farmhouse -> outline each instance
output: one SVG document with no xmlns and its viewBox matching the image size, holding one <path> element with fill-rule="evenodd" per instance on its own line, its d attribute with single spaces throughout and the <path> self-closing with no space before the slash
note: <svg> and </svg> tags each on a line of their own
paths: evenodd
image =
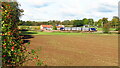
<svg viewBox="0 0 120 68">
<path fill-rule="evenodd" d="M 52 30 L 53 26 L 51 25 L 42 25 L 40 26 L 41 30 Z"/>
<path fill-rule="evenodd" d="M 52 30 L 53 28 L 53 26 L 51 25 L 42 25 L 40 26 L 41 30 Z M 64 25 L 58 25 L 56 26 L 58 31 L 59 30 L 62 28 L 64 28 Z"/>
</svg>

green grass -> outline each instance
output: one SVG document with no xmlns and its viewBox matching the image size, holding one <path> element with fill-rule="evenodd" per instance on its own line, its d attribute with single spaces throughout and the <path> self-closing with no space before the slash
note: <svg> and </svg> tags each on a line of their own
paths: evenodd
<svg viewBox="0 0 120 68">
<path fill-rule="evenodd" d="M 71 33 L 59 32 L 43 32 L 31 31 L 23 31 L 22 34 L 25 35 L 23 34 L 28 35 L 83 35 L 88 33 Z"/>
<path fill-rule="evenodd" d="M 21 35 L 88 35 L 92 34 L 101 35 L 118 35 L 113 33 L 109 34 L 99 33 L 71 33 L 59 32 L 44 32 L 32 31 L 23 31 Z"/>
<path fill-rule="evenodd" d="M 110 31 L 115 31 L 117 29 L 115 28 L 110 28 Z M 102 31 L 104 29 L 102 28 L 97 28 L 98 31 Z"/>
</svg>

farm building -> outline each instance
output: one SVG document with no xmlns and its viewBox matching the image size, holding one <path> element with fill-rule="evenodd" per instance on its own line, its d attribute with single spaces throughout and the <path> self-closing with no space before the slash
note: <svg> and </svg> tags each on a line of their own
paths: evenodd
<svg viewBox="0 0 120 68">
<path fill-rule="evenodd" d="M 53 28 L 53 26 L 51 25 L 41 25 L 40 28 L 41 26 L 41 30 L 52 30 Z M 59 30 L 61 29 L 59 28 L 64 28 L 64 25 L 58 25 L 56 26 L 58 31 Z"/>
<path fill-rule="evenodd" d="M 75 30 L 82 31 L 96 31 L 96 28 L 89 28 L 89 25 L 85 25 L 82 27 L 64 27 L 64 25 L 56 25 L 58 31 L 59 30 L 63 30 L 72 31 L 70 30 L 77 31 Z M 40 28 L 41 26 L 41 30 L 52 30 L 53 28 L 53 26 L 51 25 L 41 25 Z"/>
<path fill-rule="evenodd" d="M 53 26 L 51 25 L 42 25 L 40 26 L 41 30 L 52 30 Z"/>
<path fill-rule="evenodd" d="M 82 30 L 82 28 L 80 27 L 65 27 L 64 30 Z"/>
<path fill-rule="evenodd" d="M 58 25 L 56 26 L 58 31 L 59 30 L 62 28 L 64 28 L 64 25 Z"/>
<path fill-rule="evenodd" d="M 75 30 L 82 31 L 97 31 L 96 28 L 90 28 L 89 25 L 85 25 L 82 27 L 63 27 L 65 28 L 60 30 L 68 30 L 66 31 L 70 30 L 74 30 L 75 32 Z"/>
<path fill-rule="evenodd" d="M 65 28 L 61 30 L 68 30 L 66 31 L 72 30 L 85 31 L 97 31 L 96 28 L 91 28 L 85 27 L 87 28 L 83 27 L 63 27 Z"/>
</svg>

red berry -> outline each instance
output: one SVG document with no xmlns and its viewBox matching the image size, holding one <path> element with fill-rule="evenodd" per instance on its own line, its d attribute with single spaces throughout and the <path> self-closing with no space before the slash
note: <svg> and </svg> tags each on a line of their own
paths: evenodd
<svg viewBox="0 0 120 68">
<path fill-rule="evenodd" d="M 18 53 L 13 53 L 16 55 Z"/>
<path fill-rule="evenodd" d="M 3 40 L 6 41 L 6 39 Z"/>
<path fill-rule="evenodd" d="M 6 55 L 3 55 L 3 57 L 6 57 Z"/>
<path fill-rule="evenodd" d="M 18 45 L 13 45 L 16 46 Z"/>
<path fill-rule="evenodd" d="M 36 59 L 38 58 L 33 58 Z"/>
<path fill-rule="evenodd" d="M 46 61 L 43 61 L 43 63 L 46 63 Z"/>
<path fill-rule="evenodd" d="M 10 62 L 10 60 L 7 61 Z"/>
<path fill-rule="evenodd" d="M 14 49 L 14 46 L 12 46 L 12 49 Z"/>
<path fill-rule="evenodd" d="M 11 34 L 11 32 L 8 32 L 8 34 Z"/>
<path fill-rule="evenodd" d="M 4 34 L 1 35 L 4 36 Z"/>
<path fill-rule="evenodd" d="M 6 45 L 3 45 L 3 47 L 6 47 Z"/>
<path fill-rule="evenodd" d="M 10 42 L 13 43 L 14 45 L 14 42 Z"/>
</svg>

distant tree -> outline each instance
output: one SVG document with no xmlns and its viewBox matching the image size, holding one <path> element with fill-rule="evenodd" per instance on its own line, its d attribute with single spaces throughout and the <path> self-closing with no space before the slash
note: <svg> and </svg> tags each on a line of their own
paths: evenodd
<svg viewBox="0 0 120 68">
<path fill-rule="evenodd" d="M 72 25 L 71 22 L 72 21 L 66 20 L 65 20 L 61 23 L 64 25 Z"/>
<path fill-rule="evenodd" d="M 119 22 L 119 17 L 115 16 L 114 16 L 112 20 L 112 24 L 116 29 L 116 25 L 117 27 Z"/>
<path fill-rule="evenodd" d="M 54 24 L 53 29 L 53 30 L 57 30 L 57 28 Z"/>
<path fill-rule="evenodd" d="M 104 18 L 102 19 L 103 25 L 103 33 L 109 33 L 109 30 L 111 26 L 109 22 L 108 23 L 108 18 Z"/>
<path fill-rule="evenodd" d="M 93 27 L 94 23 L 94 20 L 92 19 L 88 19 L 89 23 L 88 25 L 92 25 Z"/>
<path fill-rule="evenodd" d="M 104 24 L 108 23 L 108 18 L 103 18 L 102 20 L 103 24 L 103 28 L 104 26 Z"/>
<path fill-rule="evenodd" d="M 97 23 L 98 27 L 102 27 L 102 19 L 99 19 Z"/>
<path fill-rule="evenodd" d="M 119 19 L 119 17 L 117 16 L 113 16 L 113 18 Z"/>
<path fill-rule="evenodd" d="M 79 27 L 84 25 L 83 22 L 83 20 L 74 20 L 73 23 L 74 28 L 75 27 Z"/>
<path fill-rule="evenodd" d="M 89 24 L 89 20 L 86 18 L 84 18 L 83 21 L 84 24 L 87 25 Z"/>
<path fill-rule="evenodd" d="M 109 33 L 110 29 L 111 25 L 110 27 L 110 23 L 105 23 L 103 27 L 103 33 Z"/>
<path fill-rule="evenodd" d="M 96 20 L 94 23 L 94 26 L 98 26 L 98 22 Z"/>
</svg>

